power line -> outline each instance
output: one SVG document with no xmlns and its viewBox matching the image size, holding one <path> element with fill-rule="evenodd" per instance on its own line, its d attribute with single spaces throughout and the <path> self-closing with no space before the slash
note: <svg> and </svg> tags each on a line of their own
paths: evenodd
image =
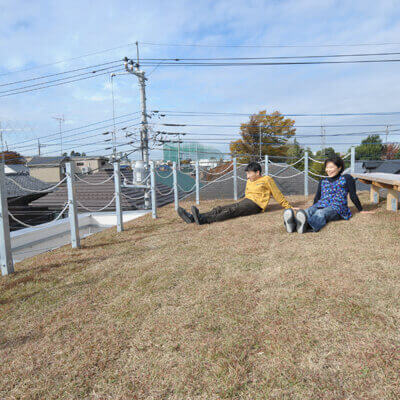
<svg viewBox="0 0 400 400">
<path fill-rule="evenodd" d="M 352 64 L 375 63 L 385 63 L 400 62 L 400 59 L 384 59 L 380 60 L 353 60 L 331 61 L 306 61 L 284 62 L 219 62 L 221 63 L 213 62 L 188 62 L 180 63 L 166 62 L 159 66 L 161 67 L 168 66 L 204 67 L 232 67 L 239 66 L 237 67 L 246 66 L 266 66 L 299 65 L 311 65 L 334 64 Z M 144 61 L 141 65 L 150 66 L 154 66 L 158 65 L 157 63 Z"/>
<path fill-rule="evenodd" d="M 380 56 L 399 55 L 400 52 L 386 52 L 382 53 L 364 53 L 342 54 L 320 55 L 311 55 L 289 56 L 275 56 L 253 57 L 230 57 L 194 58 L 173 57 L 171 58 L 142 58 L 141 61 L 158 61 L 156 62 L 171 61 L 177 62 L 186 61 L 217 61 L 240 60 L 266 60 L 285 59 L 318 58 L 328 58 L 351 57 L 357 57 Z"/>
<path fill-rule="evenodd" d="M 205 44 L 173 43 L 164 43 L 144 42 L 140 42 L 141 45 L 155 46 L 178 47 L 194 47 L 217 48 L 304 48 L 311 47 L 309 48 L 318 47 L 318 48 L 325 47 L 350 47 L 379 46 L 400 45 L 400 43 L 395 42 L 395 43 L 386 42 L 380 43 L 373 43 L 331 44 L 295 44 L 291 45 L 287 44 L 278 44 L 256 45 L 244 45 L 234 44 L 230 45 L 218 44 Z"/>
<path fill-rule="evenodd" d="M 324 136 L 331 137 L 357 136 L 379 134 L 377 135 L 382 135 L 386 134 L 386 131 L 369 131 L 365 132 L 349 132 L 345 133 L 323 134 L 319 133 L 313 134 L 297 134 L 292 135 L 288 134 L 278 135 L 274 134 L 273 136 L 267 135 L 269 134 L 264 134 L 264 137 L 286 137 L 288 136 L 294 138 L 308 138 Z M 240 138 L 240 136 L 232 137 L 232 134 L 226 133 L 213 133 L 191 132 L 182 132 L 179 134 L 191 135 L 196 136 L 227 137 L 234 139 Z M 260 133 L 246 133 L 246 136 L 252 136 L 258 138 Z M 388 131 L 389 133 L 396 132 L 400 131 L 400 129 L 395 129 Z M 172 132 L 163 132 L 166 134 L 172 134 Z M 394 136 L 400 135 L 400 133 L 395 133 Z"/>
<path fill-rule="evenodd" d="M 400 114 L 400 111 L 392 111 L 390 112 L 376 112 L 354 113 L 322 113 L 318 114 L 302 113 L 287 113 L 281 114 L 282 116 L 303 117 L 315 117 L 346 116 L 366 116 L 389 115 L 396 115 Z M 258 116 L 258 114 L 250 113 L 223 112 L 205 112 L 187 111 L 161 110 L 157 110 L 157 112 L 162 113 L 175 114 L 173 113 L 186 115 L 189 114 L 197 115 L 201 116 L 206 115 L 241 116 Z M 380 126 L 387 126 L 386 125 L 377 125 Z"/>
<path fill-rule="evenodd" d="M 184 143 L 195 143 L 201 141 L 205 141 L 206 143 L 213 144 L 222 144 L 229 143 L 232 141 L 229 139 L 213 139 L 216 140 L 220 140 L 218 141 L 211 141 L 207 139 L 195 139 L 191 140 L 185 140 Z M 331 142 L 325 144 L 332 145 L 360 145 L 360 143 L 358 142 Z M 289 143 L 287 142 L 283 144 L 281 143 L 262 143 L 267 146 L 269 145 L 274 146 L 289 146 L 293 145 L 293 143 Z M 301 143 L 300 145 L 304 146 L 309 145 L 316 145 L 320 146 L 322 142 L 314 142 L 310 143 Z M 367 144 L 382 145 L 383 147 L 383 143 L 369 142 L 367 143 L 361 143 L 363 144 Z M 400 142 L 391 142 L 392 144 L 396 144 Z"/>
<path fill-rule="evenodd" d="M 256 128 L 260 125 L 244 124 L 238 124 L 240 125 L 234 124 L 182 124 L 179 126 L 192 127 L 225 127 L 240 128 L 241 126 L 245 127 Z M 331 127 L 335 128 L 342 127 L 372 127 L 387 126 L 388 124 L 381 125 L 373 124 L 328 124 L 323 127 Z M 313 128 L 318 127 L 319 129 L 321 125 L 275 125 L 269 124 L 264 126 L 265 128 L 269 127 L 270 128 L 294 128 L 292 129 L 301 128 Z M 156 123 L 151 123 L 151 125 L 156 126 L 156 125 L 161 126 L 175 126 L 180 124 Z M 389 126 L 399 126 L 400 124 L 389 124 Z"/>
<path fill-rule="evenodd" d="M 13 144 L 12 147 L 14 148 L 21 149 L 18 151 L 28 151 L 32 149 L 34 149 L 35 148 L 31 145 L 20 146 Z M 79 132 L 72 135 L 64 136 L 64 139 L 80 135 L 104 128 L 105 127 L 102 127 L 98 128 L 83 132 Z M 96 135 L 86 136 L 81 139 L 86 139 L 92 137 L 94 137 L 105 134 L 103 133 L 97 133 Z M 59 138 L 55 138 L 47 141 L 47 142 L 56 140 Z M 52 146 L 52 144 L 45 143 L 47 144 L 44 145 L 48 146 Z M 134 124 L 130 126 L 140 125 L 141 124 Z M 28 148 L 24 150 L 23 147 L 28 147 Z M 71 141 L 67 141 L 66 143 L 71 143 Z M 109 125 L 106 127 L 110 127 L 113 125 Z M 135 119 L 137 120 L 139 118 L 135 118 L 134 121 Z"/>
<path fill-rule="evenodd" d="M 110 67 L 102 69 L 96 71 L 92 71 L 71 76 L 63 78 L 53 80 L 30 85 L 23 86 L 18 88 L 12 89 L 7 90 L 0 92 L 0 97 L 4 97 L 22 93 L 38 90 L 50 87 L 57 86 L 82 80 L 89 79 L 94 77 L 111 73 L 121 71 L 121 68 L 116 70 L 109 69 L 114 67 Z M 76 77 L 82 76 L 90 74 L 93 75 L 71 80 L 70 79 Z M 49 84 L 54 82 L 61 82 L 56 84 Z M 97 72 L 106 71 L 108 72 L 99 73 Z"/>
<path fill-rule="evenodd" d="M 65 130 L 62 132 L 66 133 L 86 128 L 95 125 L 113 120 L 113 118 L 109 118 L 111 119 L 107 119 L 79 127 L 68 129 L 70 130 Z M 136 112 L 125 114 L 115 117 L 115 119 L 118 119 L 137 114 L 141 111 L 136 111 Z M 58 131 L 54 133 L 48 135 L 42 136 L 39 138 L 41 139 L 58 135 Z M 15 143 L 14 144 L 14 145 L 22 143 L 24 143 L 37 140 L 37 138 L 33 138 L 35 139 L 30 139 Z M 117 122 L 117 124 L 128 122 L 136 119 L 135 117 L 134 119 L 130 119 L 126 121 Z M 102 129 L 109 126 L 101 127 L 95 129 Z"/>
<path fill-rule="evenodd" d="M 51 87 L 58 86 L 83 80 L 90 79 L 98 76 L 105 75 L 110 73 L 122 71 L 122 69 L 121 68 L 114 70 L 110 70 L 107 72 L 101 73 L 86 77 L 76 79 L 59 83 L 55 84 L 48 85 L 37 88 L 30 89 L 26 90 L 22 90 L 17 92 L 5 94 L 0 95 L 0 97 L 6 97 L 18 94 L 30 92 L 47 88 Z"/>
<path fill-rule="evenodd" d="M 0 74 L 0 76 L 8 75 L 33 70 L 56 65 L 70 61 L 72 61 L 94 55 L 100 54 L 118 49 L 130 46 L 136 45 L 136 43 L 128 43 L 128 44 L 115 47 L 102 50 L 93 52 L 67 59 L 51 63 L 44 64 L 20 70 L 16 70 L 3 73 Z"/>
<path fill-rule="evenodd" d="M 119 63 L 122 60 L 117 60 L 104 63 L 89 66 L 75 69 L 53 74 L 44 75 L 37 77 L 22 80 L 1 84 L 0 83 L 0 87 L 4 86 L 13 85 L 18 83 L 22 83 L 30 81 L 38 80 L 61 75 L 71 73 L 88 69 L 106 65 Z"/>
<path fill-rule="evenodd" d="M 64 149 L 64 151 L 67 150 L 71 150 L 80 149 L 83 147 L 93 146 L 96 145 L 98 146 L 105 145 L 105 143 L 101 143 L 98 141 L 94 141 L 96 142 L 84 143 L 80 143 Z M 120 147 L 130 145 L 136 142 L 139 142 L 139 140 L 131 140 L 128 142 L 116 144 L 118 145 L 115 147 Z M 48 151 L 50 152 L 43 153 L 43 155 L 47 155 L 53 153 L 53 151 Z M 20 157 L 12 159 L 7 159 L 7 161 L 16 160 L 16 159 L 20 159 Z M 100 149 L 97 149 L 90 152 L 96 151 L 97 153 Z M 87 152 L 85 151 L 85 153 L 89 153 Z"/>
</svg>

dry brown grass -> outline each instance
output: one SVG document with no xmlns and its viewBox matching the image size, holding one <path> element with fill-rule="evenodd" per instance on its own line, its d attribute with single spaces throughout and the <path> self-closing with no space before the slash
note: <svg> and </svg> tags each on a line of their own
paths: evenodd
<svg viewBox="0 0 400 400">
<path fill-rule="evenodd" d="M 83 240 L 83 249 L 75 251 L 67 247 L 24 261 L 16 266 L 16 275 L 0 278 L 0 399 L 223 399 L 400 399 L 400 295 L 399 216 L 382 208 L 374 215 L 357 215 L 351 220 L 332 223 L 318 234 L 288 235 L 281 222 L 282 210 L 274 204 L 267 213 L 206 226 L 186 225 L 177 219 L 172 206 L 161 209 L 159 220 L 153 221 L 150 216 L 129 223 L 125 232 L 119 234 L 110 229 Z M 200 206 L 204 210 L 215 204 L 209 201 Z"/>
</svg>

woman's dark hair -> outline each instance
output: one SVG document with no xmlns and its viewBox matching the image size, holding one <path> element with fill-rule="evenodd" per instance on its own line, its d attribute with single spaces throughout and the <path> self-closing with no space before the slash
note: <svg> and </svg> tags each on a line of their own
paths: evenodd
<svg viewBox="0 0 400 400">
<path fill-rule="evenodd" d="M 339 168 L 340 168 L 339 174 L 342 174 L 345 168 L 344 162 L 342 158 L 338 156 L 333 156 L 335 157 L 331 157 L 325 160 L 324 165 L 325 168 L 328 162 L 332 162 L 334 164 Z"/>
<path fill-rule="evenodd" d="M 260 175 L 262 174 L 262 169 L 260 164 L 256 162 L 251 162 L 246 166 L 245 171 L 248 172 L 246 171 L 251 171 L 255 172 L 259 171 Z"/>
</svg>

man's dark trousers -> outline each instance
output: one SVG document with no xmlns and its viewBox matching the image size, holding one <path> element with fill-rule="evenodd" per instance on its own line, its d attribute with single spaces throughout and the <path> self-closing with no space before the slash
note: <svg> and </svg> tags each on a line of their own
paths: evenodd
<svg viewBox="0 0 400 400">
<path fill-rule="evenodd" d="M 256 203 L 249 199 L 246 198 L 236 203 L 223 206 L 218 206 L 214 208 L 210 211 L 201 215 L 206 223 L 218 222 L 233 218 L 252 215 L 259 213 L 263 210 Z"/>
</svg>

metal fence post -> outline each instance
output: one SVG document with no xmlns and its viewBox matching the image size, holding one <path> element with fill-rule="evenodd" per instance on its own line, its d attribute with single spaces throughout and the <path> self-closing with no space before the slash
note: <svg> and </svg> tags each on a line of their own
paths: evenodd
<svg viewBox="0 0 400 400">
<path fill-rule="evenodd" d="M 117 225 L 117 232 L 122 232 L 123 230 L 123 216 L 121 204 L 121 183 L 120 166 L 120 162 L 118 161 L 114 161 L 114 173 L 115 195 L 115 205 L 116 209 Z"/>
<path fill-rule="evenodd" d="M 305 151 L 304 158 L 304 196 L 308 196 L 309 194 L 308 182 L 309 172 L 309 152 L 307 151 Z"/>
<path fill-rule="evenodd" d="M 196 176 L 196 204 L 199 205 L 200 203 L 200 192 L 199 194 L 200 188 L 199 170 L 199 163 L 197 160 L 195 165 L 196 171 L 195 169 Z"/>
<path fill-rule="evenodd" d="M 69 218 L 71 233 L 71 242 L 72 248 L 80 248 L 80 240 L 78 218 L 77 214 L 76 195 L 75 186 L 74 165 L 69 161 L 66 165 L 67 184 L 68 194 L 69 214 Z"/>
<path fill-rule="evenodd" d="M 14 269 L 11 248 L 10 232 L 8 211 L 7 194 L 5 181 L 4 164 L 3 162 L 0 162 L 0 260 L 1 274 L 4 276 L 13 273 Z"/>
<path fill-rule="evenodd" d="M 269 173 L 269 156 L 267 155 L 265 155 L 265 175 L 268 175 Z"/>
<path fill-rule="evenodd" d="M 177 171 L 177 167 L 176 162 L 173 162 L 173 183 L 174 201 L 175 209 L 177 212 L 179 205 L 179 199 L 178 186 Z"/>
<path fill-rule="evenodd" d="M 355 173 L 355 148 L 353 145 L 351 148 L 351 164 L 350 169 L 351 167 L 351 172 L 352 174 Z"/>
<path fill-rule="evenodd" d="M 233 159 L 233 188 L 234 198 L 235 202 L 238 198 L 237 189 L 237 160 L 235 156 Z"/>
<path fill-rule="evenodd" d="M 150 161 L 150 177 L 151 183 L 150 181 L 151 187 L 151 196 L 152 214 L 152 218 L 155 219 L 157 218 L 157 209 L 156 190 L 156 185 L 155 168 L 154 161 Z"/>
</svg>

